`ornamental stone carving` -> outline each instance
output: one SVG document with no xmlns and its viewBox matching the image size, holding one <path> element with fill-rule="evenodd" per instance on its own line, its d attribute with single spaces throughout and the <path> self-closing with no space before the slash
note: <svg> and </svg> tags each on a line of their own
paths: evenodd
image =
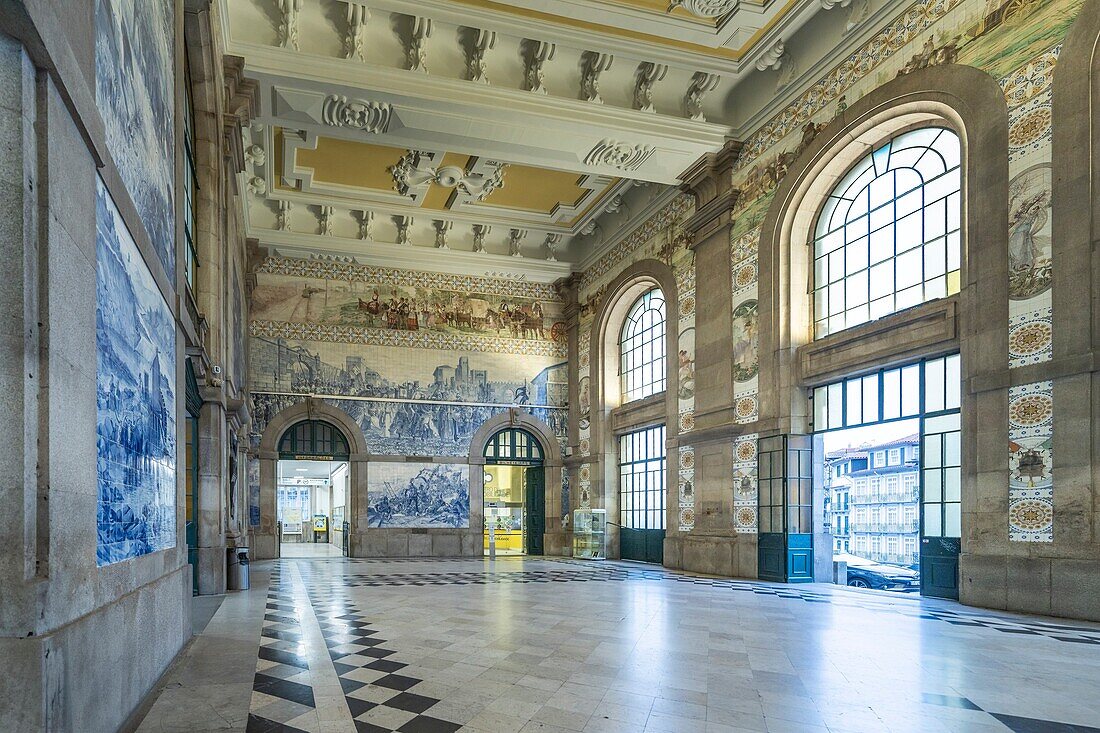
<svg viewBox="0 0 1100 733">
<path fill-rule="evenodd" d="M 393 112 L 392 104 L 382 102 L 371 102 L 363 100 L 352 100 L 342 95 L 329 95 L 324 101 L 322 109 L 322 120 L 325 124 L 336 127 L 349 127 L 371 134 L 387 133 Z"/>
<path fill-rule="evenodd" d="M 277 31 L 279 46 L 286 48 L 292 48 L 296 51 L 300 50 L 298 26 L 300 14 L 303 6 L 303 0 L 277 0 L 277 10 L 279 14 L 279 23 Z"/>
<path fill-rule="evenodd" d="M 585 164 L 591 166 L 608 166 L 625 171 L 635 171 L 648 161 L 655 152 L 655 148 L 651 146 L 638 144 L 634 145 L 624 142 L 609 139 L 605 139 L 597 143 L 584 159 Z"/>
<path fill-rule="evenodd" d="M 694 74 L 685 95 L 684 102 L 684 111 L 689 118 L 695 121 L 706 121 L 702 108 L 702 103 L 705 95 L 717 88 L 721 78 L 719 75 L 700 71 Z"/>
<path fill-rule="evenodd" d="M 637 68 L 634 95 L 634 108 L 640 111 L 650 113 L 657 113 L 652 98 L 652 93 L 655 83 L 664 79 L 669 67 L 665 64 L 650 62 L 641 62 Z"/>
<path fill-rule="evenodd" d="M 487 73 L 487 68 L 485 57 L 487 51 L 494 48 L 496 40 L 496 32 L 471 28 L 473 35 L 467 47 L 467 77 L 469 81 L 485 84 L 490 83 Z"/>
<path fill-rule="evenodd" d="M 782 39 L 777 39 L 773 45 L 758 59 L 755 66 L 758 71 L 765 71 L 769 69 L 776 70 L 780 69 L 783 63 L 785 50 L 785 45 Z"/>
<path fill-rule="evenodd" d="M 433 154 L 426 152 L 409 150 L 390 170 L 394 183 L 394 188 L 403 195 L 410 195 L 433 184 L 448 188 L 454 188 L 478 201 L 483 200 L 496 190 L 504 186 L 504 172 L 506 164 L 488 160 L 483 164 L 487 169 L 487 173 L 476 173 L 457 166 L 445 166 L 437 168 L 432 165 Z"/>
<path fill-rule="evenodd" d="M 667 13 L 678 7 L 682 8 L 694 16 L 707 19 L 721 17 L 731 12 L 738 5 L 738 0 L 672 0 L 668 6 Z"/>
<path fill-rule="evenodd" d="M 595 51 L 585 51 L 582 57 L 581 96 L 586 101 L 599 104 L 603 102 L 599 92 L 599 79 L 601 74 L 611 68 L 614 58 L 612 54 L 603 53 Z"/>
<path fill-rule="evenodd" d="M 549 94 L 544 82 L 544 63 L 554 58 L 556 47 L 555 43 L 546 42 L 529 39 L 524 39 L 522 46 L 525 57 L 525 82 L 526 90 L 538 94 Z"/>
<path fill-rule="evenodd" d="M 484 240 L 486 236 L 491 232 L 491 225 L 475 224 L 473 227 L 473 251 L 476 253 L 482 253 L 486 252 Z"/>
<path fill-rule="evenodd" d="M 360 62 L 364 60 L 364 47 L 366 35 L 367 22 L 370 20 L 371 14 L 369 7 L 361 3 L 355 2 L 348 2 L 347 15 L 347 28 L 344 43 L 345 59 L 359 58 Z"/>
</svg>

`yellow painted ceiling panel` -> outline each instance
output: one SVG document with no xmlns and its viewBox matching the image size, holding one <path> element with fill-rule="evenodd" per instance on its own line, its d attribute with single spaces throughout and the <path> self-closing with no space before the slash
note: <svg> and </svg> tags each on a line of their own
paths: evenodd
<svg viewBox="0 0 1100 733">
<path fill-rule="evenodd" d="M 504 173 L 504 186 L 495 190 L 482 203 L 486 205 L 504 207 L 548 214 L 559 204 L 576 205 L 590 192 L 578 185 L 583 176 L 573 173 L 549 170 L 513 164 L 508 166 Z"/>
<path fill-rule="evenodd" d="M 312 168 L 314 181 L 358 188 L 391 191 L 394 185 L 392 175 L 389 170 L 405 153 L 405 149 L 334 138 L 318 137 L 316 150 L 298 149 L 296 163 L 297 168 Z"/>
</svg>

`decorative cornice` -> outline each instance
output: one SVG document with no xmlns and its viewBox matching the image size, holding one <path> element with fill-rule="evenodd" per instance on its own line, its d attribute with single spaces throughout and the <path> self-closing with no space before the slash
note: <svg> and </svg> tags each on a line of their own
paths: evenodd
<svg viewBox="0 0 1100 733">
<path fill-rule="evenodd" d="M 671 0 L 667 10 L 669 12 L 678 7 L 682 8 L 696 17 L 708 19 L 723 17 L 733 11 L 738 4 L 739 0 Z"/>
</svg>

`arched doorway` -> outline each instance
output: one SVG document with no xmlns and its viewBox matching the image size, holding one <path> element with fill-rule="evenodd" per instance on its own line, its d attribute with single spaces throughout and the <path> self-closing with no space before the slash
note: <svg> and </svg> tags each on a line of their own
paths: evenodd
<svg viewBox="0 0 1100 733">
<path fill-rule="evenodd" d="M 279 523 L 279 488 L 288 484 L 302 486 L 311 482 L 286 482 L 287 475 L 327 481 L 333 497 L 331 503 L 325 495 L 324 513 L 327 518 L 327 543 L 335 546 L 326 550 L 329 554 L 357 556 L 363 552 L 362 532 L 366 527 L 366 478 L 369 455 L 361 429 L 345 412 L 319 399 L 309 398 L 286 408 L 270 419 L 263 431 L 258 451 L 260 482 L 260 526 L 253 529 L 251 541 L 255 559 L 278 558 L 284 554 Z M 342 497 L 337 495 L 337 487 L 343 487 Z M 313 535 L 303 535 L 301 539 L 308 538 L 312 544 Z M 305 504 L 299 494 L 300 507 Z M 312 521 L 312 503 L 309 512 Z"/>
<path fill-rule="evenodd" d="M 336 425 L 321 419 L 308 418 L 297 421 L 285 430 L 279 440 L 276 493 L 276 511 L 283 557 L 328 557 L 348 554 L 348 508 L 350 504 L 350 448 L 348 440 Z"/>
<path fill-rule="evenodd" d="M 484 510 L 484 546 L 486 554 L 517 555 L 544 555 L 543 539 L 546 529 L 546 479 L 544 465 L 544 452 L 538 439 L 527 430 L 516 427 L 501 429 L 486 442 L 483 456 L 485 460 L 483 482 Z"/>
</svg>

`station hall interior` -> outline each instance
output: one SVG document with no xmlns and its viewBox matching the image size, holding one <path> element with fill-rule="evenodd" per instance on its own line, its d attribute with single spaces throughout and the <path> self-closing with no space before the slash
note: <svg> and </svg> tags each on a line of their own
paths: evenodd
<svg viewBox="0 0 1100 733">
<path fill-rule="evenodd" d="M 250 733 L 1100 733 L 1100 85 L 1100 0 L 0 0 L 0 273 L 0 409 L 8 437 L 0 446 L 0 733 Z"/>
</svg>

